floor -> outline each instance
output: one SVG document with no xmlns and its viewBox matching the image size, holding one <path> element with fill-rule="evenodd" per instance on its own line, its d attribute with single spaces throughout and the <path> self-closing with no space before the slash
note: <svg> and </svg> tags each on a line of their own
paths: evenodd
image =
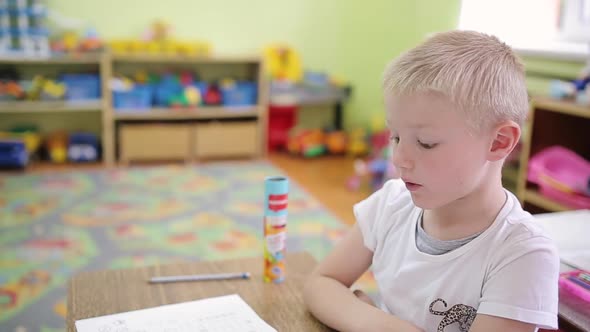
<svg viewBox="0 0 590 332">
<path fill-rule="evenodd" d="M 346 184 L 348 178 L 352 176 L 354 159 L 344 156 L 327 156 L 314 159 L 306 159 L 289 155 L 285 153 L 271 153 L 267 157 L 270 162 L 283 170 L 286 174 L 309 192 L 341 220 L 350 226 L 355 222 L 352 210 L 353 205 L 366 197 L 369 193 L 367 188 L 356 191 L 348 190 Z M 32 164 L 26 172 L 34 172 L 52 170 L 79 169 L 94 169 L 104 167 L 99 164 L 78 165 L 45 164 Z"/>
<path fill-rule="evenodd" d="M 353 205 L 366 197 L 369 193 L 367 188 L 357 191 L 352 191 L 347 189 L 346 182 L 354 173 L 353 166 L 354 160 L 346 157 L 334 156 L 323 157 L 316 159 L 304 159 L 284 154 L 271 154 L 268 159 L 275 165 L 281 168 L 295 181 L 302 186 L 315 197 L 344 222 L 349 225 L 354 224 L 355 220 L 352 211 Z"/>
</svg>

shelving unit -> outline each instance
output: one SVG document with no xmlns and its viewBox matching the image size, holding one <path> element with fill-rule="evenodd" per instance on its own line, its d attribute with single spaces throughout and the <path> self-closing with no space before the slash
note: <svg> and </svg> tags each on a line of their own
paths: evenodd
<svg viewBox="0 0 590 332">
<path fill-rule="evenodd" d="M 113 116 L 117 120 L 183 120 L 206 119 L 239 118 L 258 117 L 260 114 L 258 106 L 232 107 L 203 106 L 199 108 L 184 110 L 161 108 L 153 108 L 146 112 L 140 112 L 129 110 L 120 110 Z"/>
<path fill-rule="evenodd" d="M 36 113 L 40 112 L 44 113 L 53 112 L 77 112 L 98 111 L 102 111 L 102 100 L 97 100 L 78 102 L 56 101 L 20 101 L 0 102 L 0 113 Z"/>
<path fill-rule="evenodd" d="M 65 65 L 76 64 L 94 64 L 99 65 L 106 55 L 102 53 L 90 53 L 88 54 L 66 55 L 61 56 L 41 57 L 28 57 L 24 56 L 14 57 L 0 57 L 0 65 L 5 64 L 25 64 L 48 65 L 57 65 L 61 64 Z"/>
<path fill-rule="evenodd" d="M 107 118 L 105 111 L 108 102 L 104 92 L 106 87 L 103 82 L 102 93 L 100 99 L 80 101 L 0 101 L 0 123 L 5 124 L 8 119 L 27 117 L 27 123 L 30 121 L 42 125 L 48 122 L 46 116 L 66 116 L 75 118 L 74 123 L 81 123 L 82 117 L 91 114 L 101 119 L 97 134 L 101 136 L 103 146 L 108 144 L 109 135 L 105 135 L 105 125 Z M 45 58 L 35 57 L 0 57 L 0 68 L 14 68 L 19 72 L 31 75 L 43 73 L 52 73 L 85 70 L 90 69 L 99 73 L 101 82 L 108 81 L 108 70 L 110 59 L 108 55 L 103 53 L 84 54 L 61 56 L 54 56 Z M 54 125 L 65 122 L 54 117 L 51 121 Z M 103 161 L 109 164 L 113 162 L 105 154 Z"/>
<path fill-rule="evenodd" d="M 525 134 L 523 148 L 521 153 L 517 184 L 517 195 L 523 204 L 530 205 L 537 209 L 551 212 L 573 210 L 569 206 L 555 201 L 540 194 L 536 185 L 527 181 L 528 164 L 530 157 L 545 148 L 554 145 L 561 145 L 576 152 L 586 159 L 590 159 L 590 107 L 580 105 L 570 101 L 553 100 L 546 97 L 534 97 L 528 121 L 528 129 Z"/>
<path fill-rule="evenodd" d="M 43 58 L 0 58 L 0 68 L 15 67 L 20 71 L 34 73 L 52 68 L 48 71 L 62 70 L 67 71 L 77 68 L 95 68 L 99 73 L 102 84 L 102 94 L 100 99 L 80 102 L 58 101 L 20 101 L 0 102 L 0 122 L 8 117 L 26 117 L 28 113 L 35 123 L 44 124 L 48 115 L 75 117 L 75 122 L 79 122 L 80 116 L 91 114 L 100 119 L 99 132 L 101 136 L 103 163 L 108 166 L 113 165 L 118 161 L 129 162 L 133 156 L 128 154 L 121 155 L 121 133 L 129 128 L 136 129 L 143 127 L 141 131 L 132 131 L 131 140 L 134 134 L 141 132 L 140 141 L 132 144 L 136 150 L 147 150 L 155 148 L 149 141 L 163 137 L 149 129 L 160 128 L 172 129 L 185 128 L 187 141 L 182 143 L 187 147 L 182 159 L 192 160 L 199 158 L 218 158 L 238 156 L 255 157 L 264 154 L 267 131 L 267 88 L 264 79 L 264 64 L 259 56 L 223 56 L 195 57 L 164 55 L 114 55 L 102 53 Z M 114 109 L 112 105 L 112 94 L 109 83 L 115 72 L 138 69 L 161 68 L 191 68 L 206 72 L 206 80 L 218 79 L 227 76 L 246 78 L 256 81 L 258 86 L 258 99 L 256 105 L 235 107 L 215 106 L 201 106 L 189 109 L 155 108 L 141 111 Z M 52 118 L 53 125 L 64 122 L 59 118 Z M 172 140 L 165 150 L 178 143 Z M 147 153 L 149 160 L 158 156 Z M 245 138 L 238 135 L 251 135 Z"/>
<path fill-rule="evenodd" d="M 198 159 L 241 157 L 257 157 L 264 154 L 267 128 L 267 92 L 262 59 L 257 56 L 230 56 L 196 57 L 161 55 L 114 55 L 109 69 L 110 73 L 130 73 L 138 69 L 145 70 L 167 68 L 198 71 L 204 80 L 214 80 L 228 76 L 246 79 L 257 82 L 258 88 L 257 104 L 250 106 L 200 106 L 192 108 L 164 108 L 158 107 L 145 110 L 137 110 L 115 109 L 110 101 L 106 111 L 107 128 L 111 136 L 105 149 L 109 154 L 109 160 L 118 160 L 123 163 L 138 160 L 169 159 L 180 159 L 188 161 Z M 109 90 L 107 100 L 113 99 Z"/>
</svg>

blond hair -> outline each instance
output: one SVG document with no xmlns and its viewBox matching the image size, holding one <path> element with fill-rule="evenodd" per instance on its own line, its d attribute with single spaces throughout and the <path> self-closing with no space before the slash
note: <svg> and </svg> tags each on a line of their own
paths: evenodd
<svg viewBox="0 0 590 332">
<path fill-rule="evenodd" d="M 441 93 L 448 98 L 460 109 L 466 113 L 468 123 L 474 129 L 491 126 L 505 120 L 512 120 L 521 125 L 524 121 L 528 110 L 528 98 L 525 80 L 524 67 L 512 49 L 496 37 L 472 31 L 450 31 L 436 34 L 420 45 L 403 54 L 388 65 L 384 73 L 383 84 L 384 93 L 399 95 L 434 92 Z"/>
</svg>

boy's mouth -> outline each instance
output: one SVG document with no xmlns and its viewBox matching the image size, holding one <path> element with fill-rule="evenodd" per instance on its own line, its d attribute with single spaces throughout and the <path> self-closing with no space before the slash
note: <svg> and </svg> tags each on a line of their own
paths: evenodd
<svg viewBox="0 0 590 332">
<path fill-rule="evenodd" d="M 410 191 L 415 191 L 421 188 L 422 186 L 418 184 L 411 182 L 404 181 L 407 189 Z"/>
</svg>

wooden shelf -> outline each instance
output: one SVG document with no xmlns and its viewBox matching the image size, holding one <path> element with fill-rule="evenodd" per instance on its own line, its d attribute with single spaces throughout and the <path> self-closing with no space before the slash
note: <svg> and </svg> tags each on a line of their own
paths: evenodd
<svg viewBox="0 0 590 332">
<path fill-rule="evenodd" d="M 235 63 L 259 63 L 261 60 L 259 56 L 194 56 L 162 55 L 138 54 L 118 54 L 113 56 L 113 62 L 140 63 L 198 63 L 213 64 L 218 63 L 222 64 Z"/>
<path fill-rule="evenodd" d="M 571 115 L 590 119 L 590 106 L 586 106 L 578 104 L 572 101 L 561 100 L 557 100 L 546 97 L 534 97 L 533 101 L 534 105 L 537 109 Z"/>
<path fill-rule="evenodd" d="M 573 210 L 573 208 L 568 207 L 560 203 L 554 201 L 542 195 L 535 190 L 531 189 L 527 189 L 525 192 L 524 201 L 532 203 L 532 204 L 552 212 L 556 212 Z"/>
<path fill-rule="evenodd" d="M 258 117 L 260 114 L 259 110 L 261 106 L 227 107 L 220 106 L 218 107 L 210 106 L 208 107 L 204 107 L 192 109 L 158 108 L 154 108 L 142 111 L 140 110 L 131 110 L 115 109 L 114 118 L 117 120 L 179 120 L 202 119 L 235 118 Z"/>
<path fill-rule="evenodd" d="M 88 101 L 20 101 L 0 102 L 0 113 L 43 113 L 66 112 L 78 112 L 101 111 L 102 105 L 102 100 L 90 100 Z"/>
<path fill-rule="evenodd" d="M 102 53 L 94 53 L 90 54 L 68 55 L 59 56 L 43 57 L 28 57 L 18 56 L 0 57 L 0 64 L 38 64 L 42 65 L 46 64 L 48 65 L 57 64 L 61 65 L 76 64 L 99 64 L 101 60 Z"/>
</svg>

